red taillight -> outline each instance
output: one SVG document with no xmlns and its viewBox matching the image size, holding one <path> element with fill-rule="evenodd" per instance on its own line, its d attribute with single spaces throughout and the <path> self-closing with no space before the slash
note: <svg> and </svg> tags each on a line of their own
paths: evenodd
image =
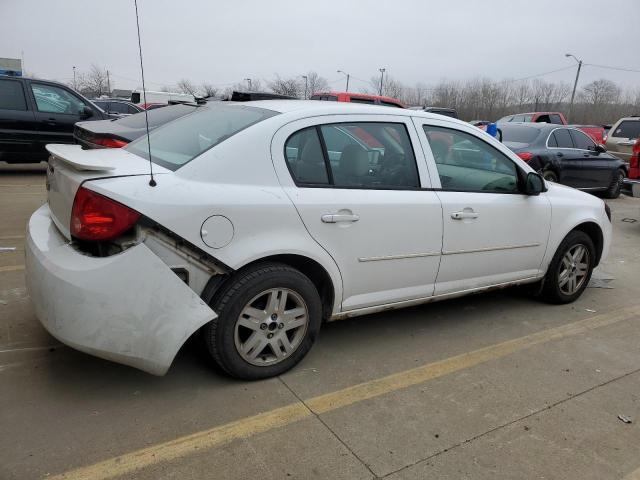
<svg viewBox="0 0 640 480">
<path fill-rule="evenodd" d="M 629 161 L 629 168 L 628 177 L 631 179 L 640 179 L 640 137 L 635 142 L 635 143 L 632 149 L 632 154 Z"/>
<path fill-rule="evenodd" d="M 139 213 L 111 199 L 87 189 L 80 187 L 76 193 L 73 204 L 70 229 L 72 236 L 82 240 L 101 241 L 113 239 L 133 227 L 140 217 Z"/>
<path fill-rule="evenodd" d="M 120 148 L 126 146 L 129 142 L 113 138 L 103 137 L 99 137 L 92 140 L 92 143 L 108 148 Z"/>
<path fill-rule="evenodd" d="M 518 152 L 517 155 L 526 162 L 528 162 L 533 156 L 533 154 L 529 152 Z"/>
</svg>

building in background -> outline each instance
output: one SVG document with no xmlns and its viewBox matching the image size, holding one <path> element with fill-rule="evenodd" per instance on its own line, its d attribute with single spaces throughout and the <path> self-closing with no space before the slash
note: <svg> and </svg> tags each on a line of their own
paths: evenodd
<svg viewBox="0 0 640 480">
<path fill-rule="evenodd" d="M 0 75 L 17 76 L 22 76 L 22 63 L 21 59 L 3 58 L 0 57 Z"/>
</svg>

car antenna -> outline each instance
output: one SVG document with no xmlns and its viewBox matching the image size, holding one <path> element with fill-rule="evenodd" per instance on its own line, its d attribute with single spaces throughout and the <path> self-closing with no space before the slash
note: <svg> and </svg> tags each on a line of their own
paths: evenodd
<svg viewBox="0 0 640 480">
<path fill-rule="evenodd" d="M 141 72 L 142 80 L 143 100 L 146 108 L 146 91 L 144 76 L 143 60 L 142 53 L 140 32 L 138 12 L 137 1 L 138 0 L 134 0 L 135 9 L 136 15 L 137 31 L 139 48 L 139 53 Z M 154 179 L 153 172 L 153 163 L 151 157 L 151 152 L 149 130 L 148 111 L 145 107 L 145 117 L 146 131 L 149 159 L 150 174 L 150 178 L 149 185 L 154 188 L 157 184 Z"/>
</svg>

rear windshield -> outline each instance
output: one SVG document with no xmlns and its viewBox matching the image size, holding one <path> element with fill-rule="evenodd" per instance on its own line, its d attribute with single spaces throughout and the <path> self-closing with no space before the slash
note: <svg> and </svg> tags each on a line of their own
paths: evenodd
<svg viewBox="0 0 640 480">
<path fill-rule="evenodd" d="M 274 116 L 277 112 L 260 108 L 245 106 L 228 106 L 216 105 L 200 107 L 194 112 L 159 128 L 150 133 L 151 161 L 172 170 L 176 170 L 204 152 L 244 129 L 265 119 Z M 149 160 L 147 137 L 143 136 L 126 147 L 128 151 Z"/>
<path fill-rule="evenodd" d="M 540 133 L 540 129 L 525 126 L 507 125 L 501 125 L 502 135 L 502 142 L 508 142 L 529 145 L 534 142 Z"/>
</svg>

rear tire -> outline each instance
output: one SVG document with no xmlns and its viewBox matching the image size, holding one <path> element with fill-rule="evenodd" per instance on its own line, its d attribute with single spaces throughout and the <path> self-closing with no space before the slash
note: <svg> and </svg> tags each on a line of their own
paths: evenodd
<svg viewBox="0 0 640 480">
<path fill-rule="evenodd" d="M 604 196 L 609 199 L 614 199 L 619 197 L 622 189 L 624 177 L 625 177 L 625 173 L 621 168 L 616 172 L 615 172 L 611 183 L 609 187 L 605 193 Z"/>
<path fill-rule="evenodd" d="M 558 183 L 558 177 L 556 173 L 551 170 L 544 170 L 542 173 L 543 178 L 547 181 Z"/>
<path fill-rule="evenodd" d="M 549 266 L 543 281 L 540 297 L 549 303 L 560 304 L 570 303 L 580 297 L 589 282 L 595 264 L 596 252 L 593 242 L 587 234 L 581 231 L 574 230 L 567 235 L 558 248 Z"/>
<path fill-rule="evenodd" d="M 213 298 L 210 305 L 219 316 L 204 327 L 203 336 L 207 349 L 217 364 L 225 373 L 240 379 L 253 380 L 277 376 L 292 368 L 308 353 L 318 334 L 322 316 L 321 299 L 314 284 L 301 272 L 284 264 L 274 263 L 264 263 L 239 272 L 227 282 Z"/>
</svg>

